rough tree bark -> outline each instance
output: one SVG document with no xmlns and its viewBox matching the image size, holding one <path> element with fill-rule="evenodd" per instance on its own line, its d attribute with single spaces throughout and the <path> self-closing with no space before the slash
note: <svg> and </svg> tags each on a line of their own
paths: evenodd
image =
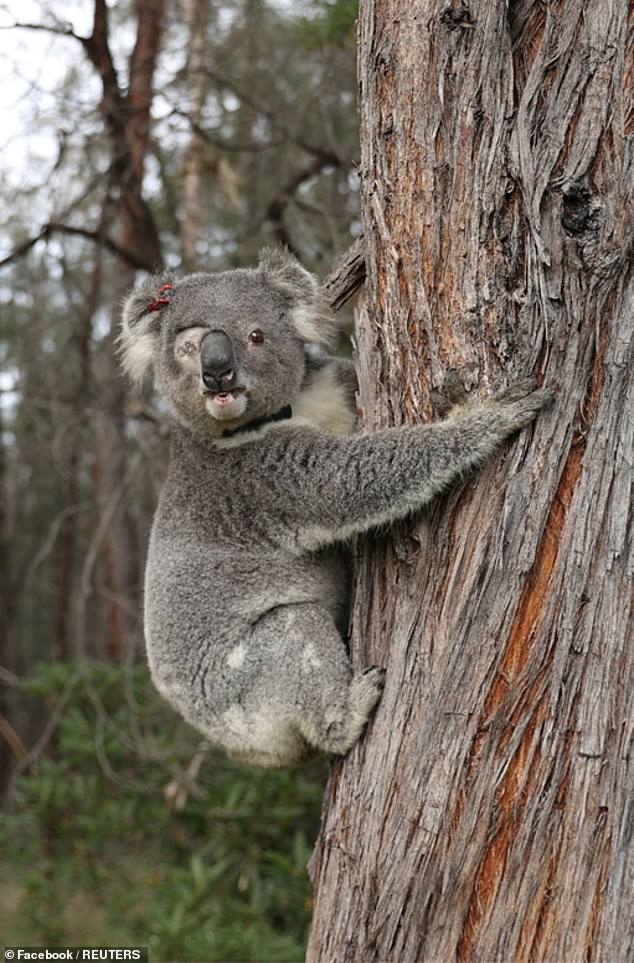
<svg viewBox="0 0 634 963">
<path fill-rule="evenodd" d="M 360 74 L 363 210 L 367 268 L 366 294 L 358 315 L 358 356 L 366 423 L 370 429 L 430 418 L 430 394 L 448 368 L 458 368 L 470 385 L 496 389 L 531 371 L 558 391 L 556 407 L 506 447 L 492 463 L 416 521 L 362 546 L 350 644 L 354 663 L 387 666 L 385 695 L 366 736 L 331 775 L 314 861 L 315 910 L 307 961 L 423 963 L 522 961 L 629 963 L 634 957 L 634 697 L 632 468 L 634 461 L 634 280 L 632 266 L 634 171 L 634 8 L 621 0 L 464 0 L 360 0 Z"/>
</svg>

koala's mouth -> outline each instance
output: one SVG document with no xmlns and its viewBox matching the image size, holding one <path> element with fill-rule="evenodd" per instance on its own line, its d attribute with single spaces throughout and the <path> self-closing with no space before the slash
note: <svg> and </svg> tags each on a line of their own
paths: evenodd
<svg viewBox="0 0 634 963">
<path fill-rule="evenodd" d="M 243 388 L 235 387 L 230 390 L 220 391 L 204 391 L 205 406 L 208 413 L 218 420 L 233 419 L 241 416 L 245 410 L 247 405 L 246 390 Z"/>
<path fill-rule="evenodd" d="M 209 392 L 207 396 L 210 397 L 213 402 L 221 406 L 224 406 L 232 403 L 242 394 L 241 390 L 238 389 L 230 391 Z"/>
</svg>

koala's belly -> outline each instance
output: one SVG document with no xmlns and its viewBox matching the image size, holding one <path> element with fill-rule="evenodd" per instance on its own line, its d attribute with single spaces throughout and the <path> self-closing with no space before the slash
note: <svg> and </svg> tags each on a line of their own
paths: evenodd
<svg viewBox="0 0 634 963">
<path fill-rule="evenodd" d="M 310 602 L 324 606 L 340 626 L 345 619 L 349 592 L 349 562 L 343 553 L 333 553 L 298 556 L 278 551 L 269 553 L 213 547 L 204 542 L 176 543 L 153 537 L 150 547 L 146 571 L 145 602 L 146 634 L 148 644 L 183 646 L 185 636 L 191 644 L 212 642 L 217 646 L 231 646 L 242 639 L 265 613 L 279 606 Z"/>
</svg>

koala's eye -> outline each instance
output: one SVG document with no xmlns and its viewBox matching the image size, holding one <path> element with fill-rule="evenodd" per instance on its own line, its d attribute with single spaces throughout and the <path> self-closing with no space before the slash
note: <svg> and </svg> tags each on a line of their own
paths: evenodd
<svg viewBox="0 0 634 963">
<path fill-rule="evenodd" d="M 256 328 L 250 332 L 247 339 L 250 344 L 256 345 L 260 345 L 265 341 L 264 333 L 260 329 Z"/>
</svg>

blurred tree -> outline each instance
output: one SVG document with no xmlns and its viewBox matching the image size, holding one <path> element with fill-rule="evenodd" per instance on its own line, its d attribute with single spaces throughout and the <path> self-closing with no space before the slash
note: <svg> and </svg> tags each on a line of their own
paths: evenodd
<svg viewBox="0 0 634 963">
<path fill-rule="evenodd" d="M 189 116 L 192 129 L 189 150 L 185 159 L 185 167 L 183 191 L 184 197 L 185 216 L 182 227 L 183 265 L 186 270 L 192 270 L 197 261 L 197 251 L 203 223 L 203 199 L 202 186 L 203 165 L 205 158 L 205 141 L 201 130 L 207 85 L 205 72 L 206 32 L 209 19 L 209 0 L 185 0 L 184 5 L 190 33 L 187 68 L 188 82 L 191 94 L 191 107 Z"/>
<path fill-rule="evenodd" d="M 0 824 L 2 932 L 17 942 L 149 942 L 153 959 L 301 958 L 311 904 L 304 865 L 317 825 L 324 771 L 321 765 L 292 774 L 242 772 L 216 756 L 202 763 L 198 740 L 153 693 L 138 657 L 141 558 L 166 460 L 160 408 L 149 392 L 132 401 L 117 369 L 115 340 L 120 298 L 137 274 L 165 264 L 176 271 L 218 269 L 252 262 L 261 246 L 283 236 L 317 271 L 329 265 L 358 235 L 356 78 L 350 33 L 322 30 L 333 6 L 320 0 L 253 2 L 249 0 L 96 0 L 6 1 L 0 10 L 0 78 L 5 96 L 17 92 L 5 147 L 0 154 L 0 212 L 5 230 L 0 242 L 0 791 L 10 785 Z M 357 250 L 353 283 L 333 281 L 332 295 L 340 304 L 363 274 Z"/>
<path fill-rule="evenodd" d="M 120 298 L 137 274 L 164 263 L 176 271 L 215 269 L 252 262 L 261 246 L 283 235 L 313 269 L 324 269 L 358 234 L 354 52 L 349 38 L 321 32 L 330 4 L 210 0 L 118 2 L 59 0 L 53 5 L 9 1 L 0 12 L 4 58 L 15 63 L 4 89 L 19 91 L 14 114 L 21 124 L 0 156 L 0 210 L 5 230 L 1 242 L 0 519 L 0 789 L 9 780 L 8 800 L 0 822 L 0 892 L 5 936 L 44 943 L 150 942 L 153 959 L 300 959 L 310 912 L 310 893 L 304 867 L 317 826 L 324 773 L 322 765 L 291 774 L 242 772 L 216 756 L 200 765 L 199 740 L 152 691 L 142 667 L 136 667 L 142 552 L 166 461 L 160 409 L 149 392 L 133 402 L 117 370 L 115 337 Z M 341 302 L 350 290 L 335 283 L 332 296 Z"/>
<path fill-rule="evenodd" d="M 11 707 L 8 692 L 9 674 L 6 668 L 8 664 L 8 628 L 11 618 L 10 597 L 8 589 L 9 581 L 9 543 L 7 527 L 7 469 L 4 445 L 0 442 L 0 667 L 5 667 L 5 676 L 0 676 L 0 799 L 4 791 L 11 771 L 12 753 L 11 739 L 14 727 L 10 724 Z M 2 405 L 0 403 L 0 439 L 3 433 Z"/>
<path fill-rule="evenodd" d="M 163 0 L 136 0 L 135 44 L 126 66 L 127 84 L 126 90 L 114 62 L 110 41 L 109 9 L 104 0 L 96 0 L 92 36 L 82 42 L 87 55 L 99 75 L 102 91 L 99 107 L 109 139 L 109 166 L 113 187 L 110 212 L 111 228 L 118 245 L 133 256 L 115 255 L 105 304 L 109 315 L 109 328 L 96 361 L 96 375 L 102 403 L 96 427 L 95 479 L 102 516 L 110 516 L 104 539 L 105 569 L 105 591 L 109 601 L 109 651 L 112 658 L 122 659 L 128 645 L 134 645 L 138 631 L 140 568 L 137 522 L 128 499 L 128 464 L 126 440 L 126 415 L 127 393 L 118 362 L 116 346 L 121 300 L 134 282 L 136 261 L 157 269 L 162 263 L 159 234 L 153 211 L 143 195 L 151 130 L 151 113 L 154 79 L 160 47 L 165 7 Z"/>
<path fill-rule="evenodd" d="M 627 963 L 634 958 L 634 926 L 631 905 L 634 876 L 634 705 L 632 464 L 634 460 L 634 55 L 633 6 L 613 0 L 570 0 L 566 3 L 417 0 L 361 0 L 360 11 L 363 219 L 368 278 L 358 329 L 362 400 L 369 428 L 416 422 L 430 414 L 430 394 L 449 368 L 458 368 L 469 383 L 495 389 L 532 371 L 557 390 L 556 406 L 515 439 L 479 476 L 452 493 L 425 517 L 365 547 L 358 579 L 351 650 L 356 665 L 386 664 L 386 690 L 368 734 L 332 774 L 315 862 L 316 904 L 307 961 L 374 961 L 608 961 Z"/>
</svg>

